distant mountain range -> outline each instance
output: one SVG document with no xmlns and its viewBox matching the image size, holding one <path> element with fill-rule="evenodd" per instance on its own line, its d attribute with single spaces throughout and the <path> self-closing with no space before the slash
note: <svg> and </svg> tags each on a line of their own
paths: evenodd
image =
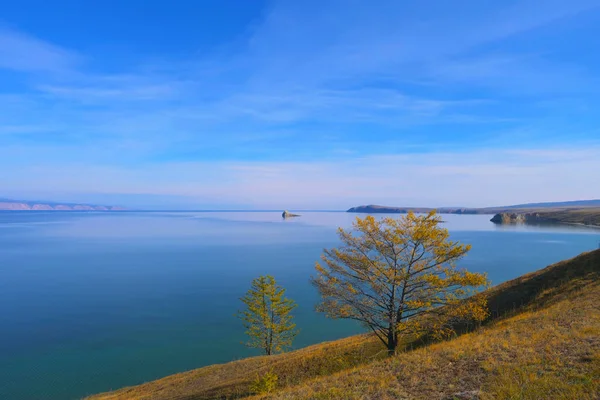
<svg viewBox="0 0 600 400">
<path fill-rule="evenodd" d="M 494 214 L 508 212 L 515 212 L 519 210 L 528 211 L 540 209 L 546 210 L 559 209 L 589 208 L 600 207 L 600 198 L 593 200 L 583 200 L 559 202 L 529 203 L 516 205 L 478 208 L 450 207 L 429 208 L 425 207 L 398 207 L 375 205 L 364 205 L 350 208 L 346 212 L 361 213 L 406 213 L 410 211 L 415 212 L 428 212 L 436 209 L 438 213 L 451 214 Z"/>
<path fill-rule="evenodd" d="M 44 201 L 25 201 L 0 198 L 0 210 L 27 211 L 41 211 L 45 210 L 52 211 L 116 211 L 125 210 L 125 208 L 114 206 L 97 205 L 77 203 L 48 202 Z"/>
<path fill-rule="evenodd" d="M 560 208 L 583 207 L 600 207 L 600 198 L 595 200 L 582 200 L 559 202 L 552 202 L 532 203 L 522 204 L 504 207 L 512 209 L 515 208 Z"/>
</svg>

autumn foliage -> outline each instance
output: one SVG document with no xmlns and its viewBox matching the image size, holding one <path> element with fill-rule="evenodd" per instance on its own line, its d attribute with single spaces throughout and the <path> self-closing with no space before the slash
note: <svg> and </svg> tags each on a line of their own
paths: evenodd
<svg viewBox="0 0 600 400">
<path fill-rule="evenodd" d="M 486 275 L 457 268 L 456 263 L 470 250 L 470 246 L 451 241 L 447 230 L 441 227 L 441 219 L 434 211 L 426 215 L 417 215 L 410 213 L 398 219 L 386 218 L 378 220 L 371 216 L 356 219 L 353 231 L 338 230 L 342 245 L 337 248 L 325 250 L 322 258 L 323 262 L 316 265 L 317 275 L 311 280 L 322 296 L 322 301 L 316 308 L 331 317 L 357 320 L 369 327 L 385 345 L 390 355 L 395 353 L 402 335 L 417 336 L 427 334 L 438 336 L 448 335 L 459 320 L 482 321 L 487 315 L 486 300 L 481 296 L 469 297 L 479 289 L 488 285 Z"/>
<path fill-rule="evenodd" d="M 249 339 L 246 345 L 250 347 L 262 349 L 266 355 L 281 352 L 290 347 L 294 338 L 298 334 L 291 312 L 296 306 L 294 301 L 284 297 L 285 289 L 275 283 L 275 279 L 269 275 L 258 277 L 252 281 L 251 287 L 241 300 L 246 306 L 245 310 L 239 312 L 238 316 L 242 319 Z"/>
</svg>

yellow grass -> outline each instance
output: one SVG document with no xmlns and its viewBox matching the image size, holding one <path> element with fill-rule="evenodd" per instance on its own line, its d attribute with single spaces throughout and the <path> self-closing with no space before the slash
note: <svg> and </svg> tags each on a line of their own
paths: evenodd
<svg viewBox="0 0 600 400">
<path fill-rule="evenodd" d="M 292 386 L 314 377 L 326 375 L 357 365 L 385 357 L 385 349 L 377 339 L 369 335 L 359 335 L 336 341 L 323 343 L 288 353 L 271 356 L 254 357 L 224 364 L 210 366 L 174 375 L 138 386 L 122 389 L 118 391 L 89 397 L 89 399 L 141 399 L 212 399 L 245 397 L 251 394 L 250 387 L 255 380 L 273 370 L 278 376 L 277 382 L 279 387 Z"/>
<path fill-rule="evenodd" d="M 554 265 L 491 289 L 487 292 L 494 317 L 485 326 L 451 340 L 410 349 L 392 358 L 385 358 L 382 346 L 372 336 L 364 335 L 318 345 L 276 356 L 251 358 L 231 363 L 202 368 L 134 387 L 95 396 L 90 399 L 224 399 L 250 396 L 250 384 L 271 370 L 278 376 L 276 390 L 253 399 L 553 399 L 600 399 L 600 249 Z"/>
</svg>

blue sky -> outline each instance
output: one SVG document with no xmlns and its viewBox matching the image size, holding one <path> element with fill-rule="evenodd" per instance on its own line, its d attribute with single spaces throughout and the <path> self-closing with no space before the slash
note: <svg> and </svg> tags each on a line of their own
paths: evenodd
<svg viewBox="0 0 600 400">
<path fill-rule="evenodd" d="M 479 206 L 600 197 L 600 0 L 442 1 L 190 1 L 21 1 L 0 5 L 0 197 L 89 202 L 156 208 L 342 209 L 363 203 L 434 206 Z"/>
</svg>

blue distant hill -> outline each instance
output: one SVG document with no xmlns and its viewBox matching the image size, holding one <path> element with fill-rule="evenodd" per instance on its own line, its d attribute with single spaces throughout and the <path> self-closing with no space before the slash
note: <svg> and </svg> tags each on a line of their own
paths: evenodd
<svg viewBox="0 0 600 400">
<path fill-rule="evenodd" d="M 124 209 L 120 207 L 77 203 L 66 203 L 42 201 L 28 201 L 0 198 L 0 210 L 11 211 L 24 211 L 28 210 L 41 211 L 48 211 L 52 210 L 61 211 L 119 211 Z"/>
<path fill-rule="evenodd" d="M 518 208 L 545 208 L 568 207 L 600 207 L 600 199 L 596 199 L 594 200 L 579 200 L 573 201 L 553 202 L 530 203 L 500 207 L 496 208 L 511 208 L 509 209 Z"/>
</svg>

